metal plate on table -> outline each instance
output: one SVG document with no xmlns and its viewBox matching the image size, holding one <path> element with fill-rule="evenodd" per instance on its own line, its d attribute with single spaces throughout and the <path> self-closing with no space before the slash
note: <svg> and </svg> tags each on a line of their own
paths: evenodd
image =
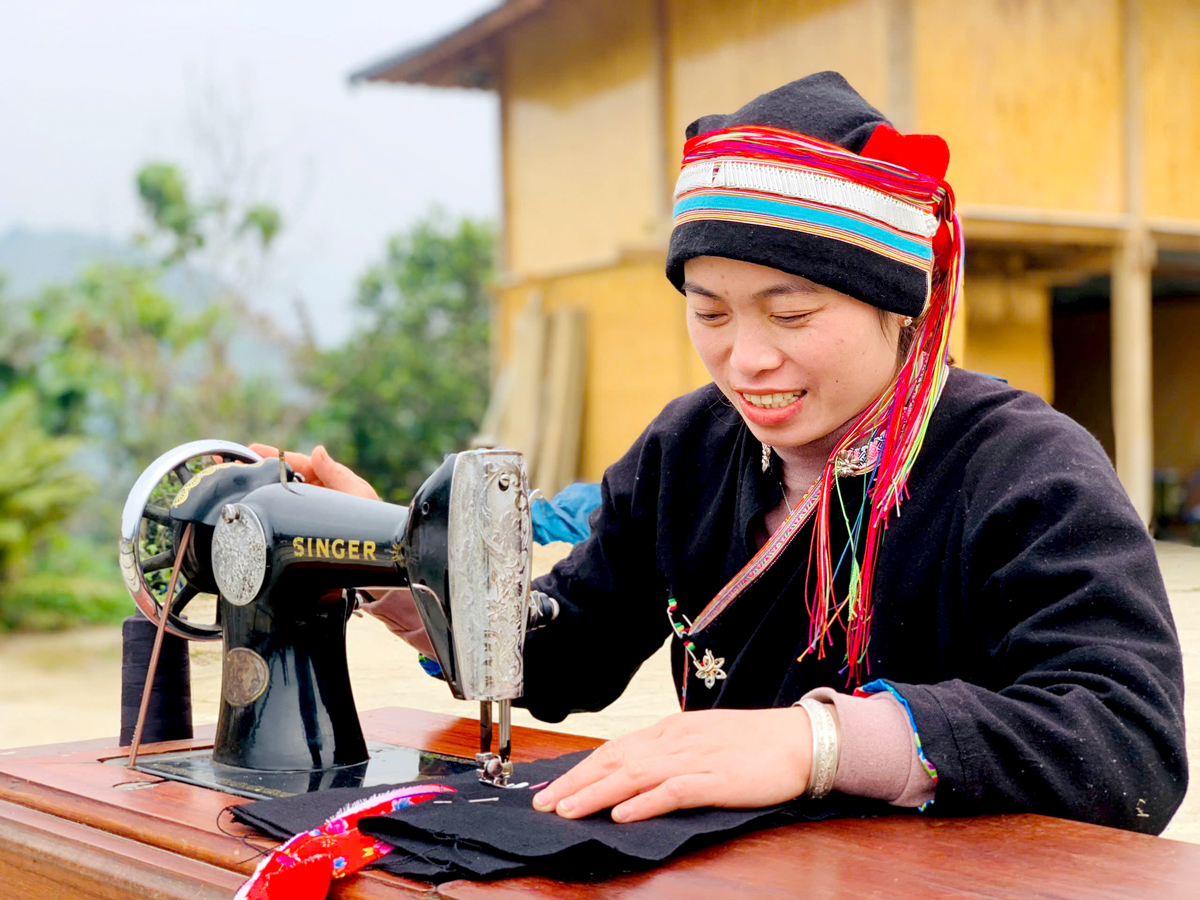
<svg viewBox="0 0 1200 900">
<path fill-rule="evenodd" d="M 270 772 L 223 765 L 212 760 L 211 750 L 203 750 L 140 756 L 135 768 L 140 772 L 252 799 L 281 798 L 318 790 L 346 787 L 357 788 L 445 777 L 477 770 L 475 761 L 407 747 L 367 741 L 369 759 L 365 763 L 316 771 Z M 125 758 L 107 761 L 116 765 L 125 765 Z"/>
</svg>

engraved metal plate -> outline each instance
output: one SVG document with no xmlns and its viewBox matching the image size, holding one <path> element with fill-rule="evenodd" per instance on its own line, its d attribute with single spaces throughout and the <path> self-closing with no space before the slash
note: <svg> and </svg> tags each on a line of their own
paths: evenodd
<svg viewBox="0 0 1200 900">
<path fill-rule="evenodd" d="M 252 650 L 245 648 L 234 648 L 225 655 L 222 677 L 222 695 L 227 702 L 233 706 L 239 707 L 248 705 L 258 698 L 266 689 L 269 679 L 269 670 L 263 658 Z"/>
<path fill-rule="evenodd" d="M 214 530 L 211 553 L 213 572 L 221 596 L 234 606 L 243 606 L 251 602 L 258 594 L 266 574 L 267 556 L 266 538 L 262 524 L 254 512 L 247 506 L 234 504 L 226 507 Z"/>
<path fill-rule="evenodd" d="M 487 450 L 460 453 L 456 459 L 451 486 L 448 528 L 449 560 L 449 587 L 454 646 L 464 698 L 471 700 L 492 701 L 518 698 L 523 692 L 523 646 L 528 614 L 532 530 L 528 483 L 521 454 L 513 451 Z"/>
</svg>

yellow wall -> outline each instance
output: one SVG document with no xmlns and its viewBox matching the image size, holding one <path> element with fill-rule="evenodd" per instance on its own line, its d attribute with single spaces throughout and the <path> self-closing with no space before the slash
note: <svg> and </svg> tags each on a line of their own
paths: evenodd
<svg viewBox="0 0 1200 900">
<path fill-rule="evenodd" d="M 657 223 L 652 181 L 652 121 L 656 108 L 650 76 L 653 4 L 613 2 L 609 0 L 574 0 L 552 5 L 549 11 L 510 33 L 505 46 L 503 84 L 507 270 L 516 274 L 541 273 L 593 263 L 626 244 L 646 240 Z"/>
<path fill-rule="evenodd" d="M 842 73 L 868 101 L 883 109 L 887 99 L 887 61 L 886 0 L 739 0 L 668 0 L 670 101 L 667 132 L 671 142 L 671 186 L 675 181 L 686 126 L 702 115 L 733 112 L 760 94 L 807 75 L 830 68 Z"/>
<path fill-rule="evenodd" d="M 952 150 L 948 179 L 961 202 L 1094 211 L 1118 211 L 1123 201 L 1121 186 L 1119 0 L 915 0 L 917 130 L 942 134 Z"/>
<path fill-rule="evenodd" d="M 1054 365 L 1050 323 L 1050 294 L 1046 286 L 1036 280 L 969 275 L 964 286 L 965 310 L 960 312 L 965 333 L 965 349 L 961 363 L 965 368 L 1002 378 L 1015 387 L 1033 392 L 1050 402 L 1054 401 Z"/>
<path fill-rule="evenodd" d="M 1004 379 L 1014 387 L 1035 393 L 1049 401 L 1053 401 L 1053 361 L 1049 330 L 1045 327 L 1009 322 L 968 328 L 966 368 Z"/>
<path fill-rule="evenodd" d="M 548 312 L 565 305 L 585 309 L 587 317 L 587 364 L 581 478 L 599 480 L 605 468 L 619 457 L 668 401 L 708 381 L 687 336 L 683 300 L 665 279 L 659 259 L 626 262 L 615 267 L 529 283 L 499 292 L 505 330 L 535 290 L 540 292 L 542 307 Z"/>
<path fill-rule="evenodd" d="M 1200 57 L 1200 3 L 1195 0 L 1154 0 L 1142 6 L 1142 54 L 1145 65 L 1144 104 L 1144 127 L 1146 186 L 1146 205 L 1148 214 L 1200 219 Z"/>
</svg>

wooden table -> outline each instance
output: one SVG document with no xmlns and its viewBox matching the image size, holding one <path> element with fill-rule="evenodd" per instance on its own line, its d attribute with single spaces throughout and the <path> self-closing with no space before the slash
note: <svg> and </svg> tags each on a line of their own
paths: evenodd
<svg viewBox="0 0 1200 900">
<path fill-rule="evenodd" d="M 1019 815 L 948 819 L 905 817 L 801 824 L 754 833 L 679 858 L 655 870 L 592 883 L 526 877 L 494 882 L 453 881 L 436 887 L 376 872 L 363 873 L 336 885 L 330 896 L 342 900 L 393 900 L 414 895 L 459 900 L 515 900 L 519 898 L 680 898 L 710 900 L 724 896 L 1069 898 L 1200 897 L 1200 846 L 1039 816 Z M 256 851 L 242 839 L 253 834 L 221 810 L 245 800 L 225 794 L 130 771 L 103 762 L 126 755 L 111 739 L 0 752 L 0 896 L 30 900 L 41 898 L 191 898 L 230 898 L 257 863 Z M 410 710 L 384 709 L 362 715 L 367 738 L 470 758 L 478 738 L 478 722 Z M 593 739 L 515 727 L 513 753 L 518 762 L 595 746 Z M 147 754 L 207 747 L 205 739 L 146 746 Z M 256 848 L 271 843 L 249 838 Z"/>
</svg>

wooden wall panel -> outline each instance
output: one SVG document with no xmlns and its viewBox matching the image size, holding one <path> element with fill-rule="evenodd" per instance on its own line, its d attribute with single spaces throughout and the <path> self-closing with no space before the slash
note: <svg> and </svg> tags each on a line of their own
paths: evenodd
<svg viewBox="0 0 1200 900">
<path fill-rule="evenodd" d="M 1037 394 L 1048 401 L 1053 401 L 1054 385 L 1053 357 L 1049 329 L 1043 325 L 1032 325 L 1007 321 L 983 326 L 968 326 L 966 342 L 967 369 L 1003 379 L 1014 387 Z"/>
<path fill-rule="evenodd" d="M 806 75 L 829 69 L 839 71 L 869 101 L 882 109 L 888 101 L 887 68 L 888 53 L 887 0 L 741 0 L 735 4 L 722 0 L 668 0 L 670 102 L 668 132 L 677 143 L 671 185 L 675 179 L 686 126 L 701 115 L 732 112 L 760 94 Z"/>
<path fill-rule="evenodd" d="M 505 88 L 504 117 L 508 271 L 521 274 L 539 273 L 587 264 L 614 253 L 618 247 L 647 239 L 656 224 L 652 173 L 654 143 L 650 127 L 655 108 L 651 68 L 653 18 L 651 4 L 575 0 L 558 4 L 508 35 L 505 46 L 504 79 Z"/>
<path fill-rule="evenodd" d="M 1015 387 L 1035 393 L 1050 402 L 1054 401 L 1054 361 L 1050 325 L 1050 295 L 1045 285 L 1034 280 L 970 275 L 965 284 L 966 309 L 960 310 L 960 321 L 965 328 L 965 350 L 963 364 L 965 368 L 1004 379 Z"/>
<path fill-rule="evenodd" d="M 1200 220 L 1200 3 L 1195 0 L 1145 0 L 1141 16 L 1145 108 L 1144 137 L 1147 214 Z"/>
<path fill-rule="evenodd" d="M 943 134 L 952 149 L 949 179 L 960 202 L 1070 210 L 1119 211 L 1122 203 L 1120 121 L 1120 0 L 915 0 L 917 99 L 917 130 Z"/>
</svg>

